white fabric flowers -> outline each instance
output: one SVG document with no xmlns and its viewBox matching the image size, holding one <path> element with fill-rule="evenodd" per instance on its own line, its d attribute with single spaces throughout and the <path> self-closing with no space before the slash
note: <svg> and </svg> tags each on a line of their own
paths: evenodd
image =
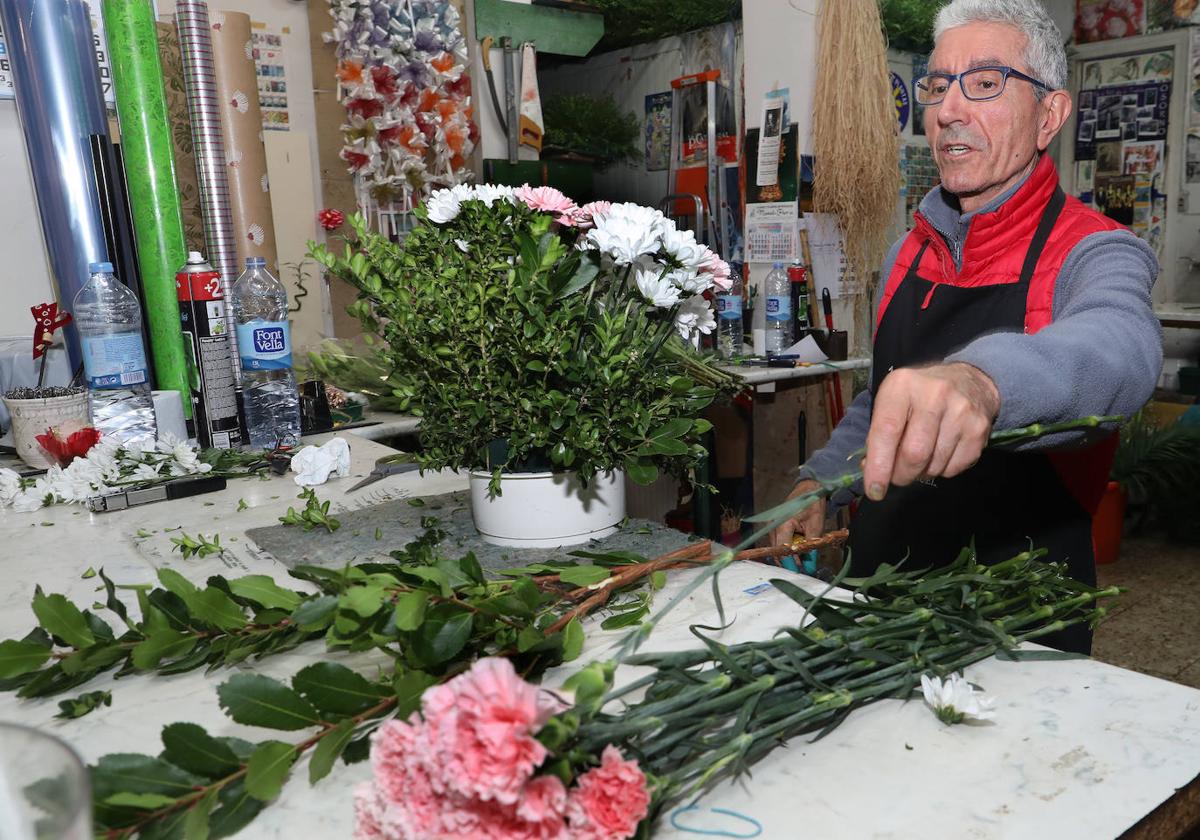
<svg viewBox="0 0 1200 840">
<path fill-rule="evenodd" d="M 954 724 L 966 721 L 985 721 L 994 718 L 994 699 L 977 690 L 960 674 L 954 673 L 944 680 L 934 676 L 922 675 L 921 682 L 925 702 L 943 723 Z"/>
</svg>

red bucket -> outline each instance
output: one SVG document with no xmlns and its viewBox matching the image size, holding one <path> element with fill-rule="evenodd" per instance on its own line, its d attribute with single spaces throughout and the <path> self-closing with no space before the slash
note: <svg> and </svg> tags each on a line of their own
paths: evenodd
<svg viewBox="0 0 1200 840">
<path fill-rule="evenodd" d="M 1117 482 L 1110 481 L 1093 518 L 1092 533 L 1094 556 L 1097 565 L 1114 563 L 1118 559 L 1127 500 L 1124 491 Z"/>
</svg>

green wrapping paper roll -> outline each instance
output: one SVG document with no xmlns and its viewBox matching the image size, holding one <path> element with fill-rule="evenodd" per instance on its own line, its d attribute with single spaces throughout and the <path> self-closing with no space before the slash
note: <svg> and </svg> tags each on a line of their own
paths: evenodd
<svg viewBox="0 0 1200 840">
<path fill-rule="evenodd" d="M 159 389 L 180 391 L 186 417 L 191 419 L 191 394 L 174 275 L 187 257 L 174 165 L 172 139 L 158 49 L 156 23 L 152 0 L 103 0 L 103 11 L 120 125 L 130 207 L 133 218 L 153 357 Z"/>
</svg>

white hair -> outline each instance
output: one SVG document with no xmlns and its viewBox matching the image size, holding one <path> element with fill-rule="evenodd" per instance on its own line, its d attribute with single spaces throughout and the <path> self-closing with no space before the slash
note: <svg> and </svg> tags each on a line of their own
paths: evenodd
<svg viewBox="0 0 1200 840">
<path fill-rule="evenodd" d="M 1064 44 L 1060 30 L 1041 3 L 1036 0 L 952 0 L 937 13 L 934 25 L 934 42 L 948 29 L 975 22 L 991 22 L 1007 24 L 1019 30 L 1027 39 L 1023 59 L 1032 75 L 1053 90 L 1065 89 L 1067 83 L 1068 67 Z M 1035 87 L 1039 100 L 1045 92 Z"/>
</svg>

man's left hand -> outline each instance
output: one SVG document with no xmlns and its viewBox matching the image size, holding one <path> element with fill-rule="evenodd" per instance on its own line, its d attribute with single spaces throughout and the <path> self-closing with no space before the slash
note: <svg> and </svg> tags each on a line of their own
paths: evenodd
<svg viewBox="0 0 1200 840">
<path fill-rule="evenodd" d="M 952 477 L 966 470 L 978 460 L 987 442 L 1000 406 L 999 392 L 992 380 L 979 369 L 964 363 L 952 363 L 919 368 L 902 368 L 894 370 L 886 376 L 875 397 L 864 465 L 864 485 L 868 498 L 877 501 L 883 498 L 890 484 L 903 486 L 923 477 Z"/>
</svg>

